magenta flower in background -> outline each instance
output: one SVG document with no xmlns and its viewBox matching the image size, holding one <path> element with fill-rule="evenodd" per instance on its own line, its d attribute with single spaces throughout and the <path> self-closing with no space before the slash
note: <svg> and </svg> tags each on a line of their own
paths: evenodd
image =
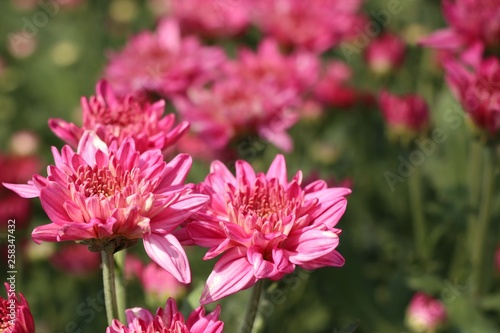
<svg viewBox="0 0 500 333">
<path fill-rule="evenodd" d="M 409 327 L 416 332 L 434 332 L 435 329 L 447 321 L 447 317 L 446 310 L 443 303 L 424 293 L 418 292 L 412 298 L 406 312 L 406 322 Z"/>
<path fill-rule="evenodd" d="M 199 40 L 194 36 L 182 37 L 178 22 L 171 19 L 164 19 L 159 24 L 155 32 L 142 32 L 132 38 L 121 52 L 110 54 L 110 61 L 105 70 L 105 77 L 119 95 L 137 94 L 141 95 L 152 93 L 165 97 L 170 97 L 175 94 L 184 93 L 190 86 L 202 84 L 214 76 L 215 71 L 225 60 L 225 53 L 220 48 L 202 46 Z"/>
<path fill-rule="evenodd" d="M 397 35 L 389 33 L 385 33 L 385 34 L 373 40 L 365 50 L 364 57 L 371 70 L 379 74 L 385 74 L 398 68 L 403 64 L 405 57 L 405 53 L 406 49 L 404 41 Z"/>
<path fill-rule="evenodd" d="M 134 308 L 126 310 L 127 326 L 115 319 L 112 324 L 107 328 L 106 333 L 146 333 L 161 332 L 184 333 L 220 333 L 223 331 L 224 323 L 218 319 L 220 312 L 220 305 L 214 311 L 206 315 L 204 309 L 200 307 L 193 311 L 186 322 L 183 316 L 178 310 L 175 301 L 169 297 L 164 309 L 159 307 L 155 315 L 152 314 L 147 310 L 140 308 Z"/>
<path fill-rule="evenodd" d="M 49 260 L 51 265 L 63 272 L 76 276 L 83 276 L 100 270 L 101 256 L 97 253 L 89 251 L 85 246 L 77 244 L 71 243 L 62 245 L 61 248 L 52 255 Z"/>
<path fill-rule="evenodd" d="M 346 63 L 339 61 L 329 61 L 325 66 L 323 73 L 314 88 L 314 95 L 317 100 L 324 105 L 339 108 L 348 108 L 354 105 L 358 98 L 358 93 L 354 88 L 349 85 L 349 81 L 351 81 L 353 76 L 352 69 Z"/>
<path fill-rule="evenodd" d="M 362 0 L 345 1 L 337 0 L 319 0 L 313 1 L 289 0 L 278 0 L 272 1 L 260 0 L 255 2 L 254 15 L 254 22 L 265 34 L 274 38 L 284 45 L 296 47 L 316 52 L 322 52 L 337 45 L 344 40 L 351 38 L 355 35 L 355 27 L 359 24 Z"/>
<path fill-rule="evenodd" d="M 475 44 L 480 44 L 488 47 L 497 47 L 500 43 L 500 0 L 444 0 L 442 3 L 444 15 L 450 27 L 435 32 L 421 41 L 421 45 L 437 48 L 444 48 L 454 50 L 471 47 Z"/>
<path fill-rule="evenodd" d="M 169 163 L 164 163 L 161 150 L 150 150 L 141 154 L 135 150 L 135 145 L 133 139 L 127 139 L 119 147 L 114 142 L 108 147 L 94 132 L 88 131 L 83 134 L 76 153 L 68 146 L 64 146 L 60 153 L 53 147 L 55 164 L 48 167 L 48 177 L 35 175 L 28 185 L 3 184 L 25 198 L 40 197 L 41 204 L 52 223 L 35 228 L 32 234 L 33 239 L 38 242 L 82 241 L 90 245 L 92 250 L 100 251 L 111 246 L 117 251 L 133 244 L 139 239 L 143 237 L 145 250 L 152 259 L 183 283 L 190 283 L 190 270 L 185 252 L 179 242 L 171 233 L 181 223 L 206 204 L 208 197 L 200 194 L 194 194 L 183 184 L 191 164 L 191 158 L 184 154 L 178 155 Z"/>
<path fill-rule="evenodd" d="M 299 115 L 295 108 L 298 104 L 297 97 L 292 89 L 285 90 L 274 84 L 268 84 L 264 82 L 250 82 L 238 77 L 225 79 L 215 82 L 211 88 L 193 89 L 188 93 L 188 98 L 174 98 L 174 104 L 183 119 L 190 123 L 192 131 L 208 144 L 211 149 L 216 151 L 227 149 L 231 140 L 243 139 L 249 135 L 257 135 L 270 142 L 283 151 L 288 152 L 292 150 L 294 144 L 286 131 L 298 121 Z"/>
<path fill-rule="evenodd" d="M 145 266 L 140 259 L 133 255 L 127 254 L 125 264 L 125 275 L 126 279 L 130 280 L 136 277 L 141 283 L 144 289 L 147 303 L 153 306 L 157 306 L 163 304 L 168 297 L 171 297 L 177 299 L 185 294 L 187 290 L 186 286 L 178 281 L 174 276 L 162 268 L 154 262 L 150 262 Z"/>
<path fill-rule="evenodd" d="M 492 136 L 496 136 L 500 128 L 500 62 L 498 58 L 492 57 L 479 62 L 475 71 L 469 71 L 457 61 L 449 58 L 445 62 L 446 79 L 451 89 L 460 102 L 467 113 L 478 128 L 484 130 Z"/>
<path fill-rule="evenodd" d="M 67 122 L 61 119 L 50 119 L 49 126 L 57 136 L 73 147 L 77 147 L 79 141 L 85 130 L 93 130 L 105 143 L 109 144 L 116 139 L 119 145 L 130 137 L 134 139 L 136 151 L 143 152 L 152 149 L 165 150 L 174 145 L 177 141 L 187 130 L 190 124 L 183 122 L 174 127 L 175 117 L 173 113 L 163 116 L 165 106 L 165 102 L 162 100 L 152 104 L 146 101 L 141 101 L 136 97 L 129 95 L 122 97 L 117 96 L 107 82 L 103 80 L 96 85 L 96 95 L 89 98 L 82 98 L 83 124 L 81 128 L 72 123 Z"/>
<path fill-rule="evenodd" d="M 256 52 L 248 49 L 240 49 L 237 60 L 225 62 L 225 69 L 228 76 L 233 77 L 239 77 L 250 82 L 259 82 L 275 85 L 284 89 L 293 89 L 297 94 L 302 94 L 311 88 L 311 86 L 318 80 L 320 63 L 319 58 L 315 54 L 304 51 L 297 51 L 289 54 L 285 54 L 281 51 L 277 41 L 269 38 L 261 41 Z"/>
<path fill-rule="evenodd" d="M 297 265 L 305 269 L 314 269 L 328 266 L 339 267 L 344 264 L 344 259 L 336 250 L 339 243 L 340 230 L 334 227 L 345 211 L 347 202 L 345 196 L 352 192 L 346 188 L 328 188 L 324 181 L 316 181 L 305 187 L 301 187 L 302 175 L 300 171 L 288 182 L 285 158 L 279 154 L 271 165 L 267 173 L 256 173 L 247 162 L 240 160 L 236 162 L 236 177 L 232 175 L 225 165 L 218 161 L 212 163 L 210 173 L 200 186 L 200 192 L 208 194 L 211 198 L 210 204 L 187 224 L 187 233 L 195 244 L 210 248 L 203 259 L 212 259 L 222 254 L 209 277 L 201 298 L 201 304 L 210 303 L 249 287 L 261 279 L 279 280 L 285 275 L 293 272 Z"/>
<path fill-rule="evenodd" d="M 394 95 L 385 90 L 380 93 L 379 105 L 383 116 L 388 126 L 392 129 L 396 131 L 419 133 L 426 130 L 429 125 L 429 113 L 427 104 L 424 99 L 419 96 L 410 94 L 409 95 L 401 96 Z"/>
<path fill-rule="evenodd" d="M 182 31 L 208 37 L 234 36 L 242 32 L 249 25 L 252 3 L 248 0 L 173 0 L 170 2 L 171 10 L 170 14 L 179 21 Z"/>
<path fill-rule="evenodd" d="M 16 296 L 15 292 L 10 289 L 9 283 L 4 283 L 7 292 L 7 296 L 5 299 L 0 296 L 0 332 L 5 333 L 35 333 L 35 327 L 33 318 L 28 304 L 24 296 L 20 293 Z M 14 312 L 11 311 L 12 304 L 14 304 Z"/>
</svg>

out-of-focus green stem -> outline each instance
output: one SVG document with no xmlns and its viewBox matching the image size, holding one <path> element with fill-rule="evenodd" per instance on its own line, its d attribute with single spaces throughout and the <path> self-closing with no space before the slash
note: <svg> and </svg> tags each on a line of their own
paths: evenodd
<svg viewBox="0 0 500 333">
<path fill-rule="evenodd" d="M 257 314 L 263 287 L 263 280 L 258 280 L 252 288 L 252 293 L 250 299 L 242 325 L 239 333 L 251 333 L 252 331 L 255 320 Z"/>
<path fill-rule="evenodd" d="M 473 241 L 471 244 L 471 296 L 475 299 L 480 298 L 486 286 L 482 283 L 485 265 L 485 258 L 488 258 L 485 252 L 487 248 L 487 237 L 490 221 L 495 178 L 495 172 L 496 152 L 494 147 L 484 146 L 484 163 L 481 190 L 481 195 L 478 219 L 475 224 L 473 236 Z"/>
<path fill-rule="evenodd" d="M 118 311 L 116 293 L 115 285 L 114 266 L 114 261 L 113 252 L 101 251 L 102 258 L 103 282 L 105 297 L 105 304 L 107 317 L 109 325 L 113 324 L 112 323 L 113 319 L 118 318 Z"/>
<path fill-rule="evenodd" d="M 409 180 L 409 196 L 411 209 L 416 252 L 419 258 L 425 261 L 427 258 L 426 237 L 426 228 L 422 200 L 422 181 L 421 172 L 420 168 L 416 167 L 413 175 L 409 177 L 408 182 Z"/>
<path fill-rule="evenodd" d="M 467 217 L 469 241 L 468 248 L 473 246 L 477 217 L 477 208 L 479 204 L 482 179 L 482 175 L 481 168 L 483 163 L 482 146 L 475 140 L 471 140 L 471 146 L 470 157 L 468 169 L 468 182 L 469 194 L 467 210 Z"/>
<path fill-rule="evenodd" d="M 124 276 L 125 266 L 126 250 L 122 250 L 114 254 L 114 258 L 116 263 L 115 270 L 115 283 L 117 299 L 118 315 L 119 320 L 122 322 L 126 321 L 125 315 L 126 301 L 125 278 Z"/>
</svg>

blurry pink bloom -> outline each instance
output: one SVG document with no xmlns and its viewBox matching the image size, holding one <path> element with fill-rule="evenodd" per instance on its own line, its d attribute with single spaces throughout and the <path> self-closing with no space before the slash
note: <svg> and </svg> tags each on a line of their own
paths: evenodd
<svg viewBox="0 0 500 333">
<path fill-rule="evenodd" d="M 41 166 L 39 158 L 35 156 L 24 156 L 4 155 L 0 154 L 0 182 L 15 183 L 20 183 L 28 181 L 34 173 L 38 172 Z M 0 187 L 0 230 L 6 230 L 7 221 L 12 219 L 16 221 L 16 229 L 21 230 L 25 228 L 31 217 L 31 205 L 30 200 L 22 198 L 3 187 Z"/>
<path fill-rule="evenodd" d="M 7 46 L 9 51 L 14 57 L 19 58 L 27 58 L 35 52 L 38 43 L 37 39 L 36 34 L 31 34 L 25 31 L 16 31 L 18 32 L 9 33 L 8 36 L 9 41 Z"/>
<path fill-rule="evenodd" d="M 451 89 L 463 106 L 463 107 L 477 127 L 487 132 L 492 136 L 496 136 L 500 128 L 500 61 L 495 56 L 482 61 L 478 66 L 474 72 L 469 71 L 456 61 L 448 58 L 445 62 L 446 79 Z"/>
<path fill-rule="evenodd" d="M 85 246 L 77 244 L 65 244 L 56 252 L 51 256 L 50 261 L 51 264 L 58 269 L 65 272 L 76 276 L 80 276 L 92 273 L 99 270 L 101 262 L 101 256 L 97 253 L 89 251 Z"/>
<path fill-rule="evenodd" d="M 327 64 L 323 75 L 314 88 L 314 95 L 322 104 L 337 108 L 348 108 L 352 106 L 357 102 L 358 94 L 354 88 L 349 86 L 349 82 L 353 76 L 351 68 L 346 63 L 339 61 L 332 61 Z"/>
<path fill-rule="evenodd" d="M 81 128 L 72 123 L 67 122 L 61 119 L 50 119 L 49 126 L 56 135 L 72 147 L 76 147 L 85 130 L 93 130 L 105 143 L 110 144 L 114 139 L 120 144 L 130 137 L 134 139 L 136 151 L 144 152 L 150 149 L 157 149 L 164 150 L 172 146 L 187 130 L 190 125 L 186 122 L 182 122 L 174 128 L 175 115 L 171 113 L 163 117 L 165 102 L 162 100 L 152 104 L 146 101 L 140 101 L 135 97 L 128 95 L 122 98 L 117 96 L 106 81 L 100 81 L 96 87 L 96 95 L 87 99 L 83 97 L 81 101 L 83 112 L 83 124 Z"/>
<path fill-rule="evenodd" d="M 467 48 L 476 43 L 492 47 L 496 47 L 500 45 L 500 0 L 445 0 L 442 2 L 444 15 L 450 27 L 435 32 L 421 41 L 422 45 L 437 48 L 443 48 L 455 50 L 465 47 Z"/>
<path fill-rule="evenodd" d="M 164 302 L 165 298 L 171 297 L 176 299 L 186 293 L 186 286 L 182 284 L 170 273 L 163 269 L 153 261 L 143 268 L 140 280 L 148 299 L 150 303 L 155 304 L 159 302 Z"/>
<path fill-rule="evenodd" d="M 315 54 L 303 51 L 299 51 L 286 55 L 281 50 L 276 40 L 270 39 L 264 39 L 258 46 L 257 52 L 247 49 L 240 49 L 238 55 L 238 59 L 234 61 L 229 61 L 224 65 L 228 76 L 239 77 L 245 81 L 273 84 L 286 89 L 293 89 L 299 94 L 308 90 L 317 81 L 319 74 L 319 68 L 320 64 L 319 59 Z"/>
<path fill-rule="evenodd" d="M 186 292 L 186 286 L 177 281 L 174 276 L 162 268 L 154 262 L 144 265 L 142 261 L 137 257 L 127 253 L 125 264 L 125 277 L 127 280 L 131 280 L 135 277 L 139 280 L 144 288 L 148 300 L 152 304 L 163 303 L 169 296 L 175 299 L 182 295 Z"/>
<path fill-rule="evenodd" d="M 40 140 L 36 134 L 28 130 L 22 130 L 17 132 L 16 132 L 10 137 L 9 144 L 9 149 L 14 155 L 21 156 L 34 156 L 37 152 L 40 144 Z M 32 175 L 34 172 L 31 172 Z"/>
<path fill-rule="evenodd" d="M 136 278 L 140 279 L 144 266 L 143 262 L 136 256 L 132 254 L 128 253 L 127 254 L 125 260 L 125 270 L 124 276 L 126 280 L 131 280 L 135 278 Z"/>
<path fill-rule="evenodd" d="M 371 70 L 379 74 L 385 74 L 400 67 L 403 64 L 405 56 L 405 42 L 398 36 L 393 34 L 387 33 L 373 40 L 365 50 L 364 56 Z"/>
<path fill-rule="evenodd" d="M 151 333 L 156 332 L 189 333 L 220 333 L 223 331 L 224 323 L 218 319 L 220 312 L 220 306 L 217 306 L 215 310 L 206 316 L 205 311 L 201 306 L 193 311 L 185 323 L 183 315 L 178 310 L 174 299 L 169 298 L 164 308 L 159 308 L 154 316 L 147 310 L 140 308 L 134 308 L 126 310 L 127 325 L 122 324 L 118 320 L 114 319 L 112 325 L 107 328 L 106 333 Z"/>
<path fill-rule="evenodd" d="M 187 223 L 187 232 L 194 243 L 201 246 L 210 248 L 203 259 L 212 259 L 222 254 L 208 279 L 200 301 L 204 305 L 252 286 L 258 280 L 267 278 L 277 280 L 294 271 L 296 265 L 306 269 L 315 269 L 328 266 L 339 267 L 344 264 L 344 258 L 336 251 L 339 241 L 340 230 L 334 227 L 345 211 L 347 202 L 345 196 L 352 192 L 346 188 L 328 188 L 326 183 L 320 180 L 312 183 L 305 187 L 301 188 L 302 174 L 300 170 L 289 183 L 287 176 L 286 162 L 282 155 L 278 155 L 271 165 L 267 174 L 261 173 L 256 174 L 250 165 L 242 159 L 236 162 L 236 177 L 219 161 L 212 163 L 210 173 L 200 187 L 201 192 L 210 195 L 211 199 L 209 206 L 194 217 L 194 221 Z"/>
<path fill-rule="evenodd" d="M 15 292 L 10 289 L 9 283 L 4 283 L 7 292 L 7 296 L 5 299 L 0 296 L 0 332 L 5 333 L 35 333 L 35 327 L 33 318 L 28 304 L 24 296 L 20 293 L 16 296 Z M 11 309 L 14 304 L 14 313 Z"/>
<path fill-rule="evenodd" d="M 171 15 L 175 17 L 179 22 L 183 31 L 208 37 L 233 36 L 241 32 L 248 26 L 252 4 L 251 0 L 171 0 Z"/>
<path fill-rule="evenodd" d="M 447 318 L 445 307 L 441 302 L 425 294 L 418 292 L 413 297 L 407 309 L 406 318 L 407 325 L 416 332 L 433 332 L 437 327 L 446 322 Z"/>
<path fill-rule="evenodd" d="M 273 37 L 286 46 L 294 46 L 316 52 L 322 52 L 337 45 L 342 41 L 352 36 L 354 28 L 359 22 L 359 12 L 361 8 L 362 0 L 345 1 L 339 0 L 318 0 L 314 1 L 292 0 L 276 0 L 272 1 L 260 0 L 255 3 L 254 13 L 256 24 L 266 34 Z"/>
<path fill-rule="evenodd" d="M 179 26 L 175 20 L 165 19 L 159 23 L 156 32 L 143 32 L 133 37 L 121 52 L 111 54 L 110 61 L 105 71 L 105 76 L 119 95 L 155 93 L 163 97 L 170 97 L 174 94 L 184 92 L 191 86 L 204 83 L 213 76 L 215 71 L 225 60 L 224 52 L 219 48 L 202 46 L 196 37 L 181 37 Z"/>
<path fill-rule="evenodd" d="M 379 102 L 382 114 L 388 126 L 393 129 L 419 133 L 427 129 L 429 125 L 429 113 L 427 103 L 420 96 L 414 95 L 399 96 L 391 94 L 388 91 L 384 90 L 380 93 L 380 98 Z"/>
<path fill-rule="evenodd" d="M 127 139 L 118 147 L 115 142 L 108 147 L 94 132 L 88 131 L 83 134 L 76 153 L 68 146 L 64 146 L 60 153 L 53 147 L 55 165 L 48 167 L 48 178 L 36 174 L 27 185 L 3 184 L 25 198 L 40 197 L 41 205 L 53 223 L 36 227 L 31 236 L 37 242 L 82 241 L 90 246 L 92 250 L 99 251 L 110 247 L 117 251 L 133 244 L 143 237 L 145 250 L 152 259 L 183 283 L 190 283 L 190 270 L 185 252 L 179 242 L 171 233 L 181 223 L 206 204 L 208 198 L 204 195 L 194 194 L 183 184 L 191 164 L 191 158 L 184 154 L 178 155 L 169 163 L 164 163 L 161 150 L 150 150 L 141 154 L 135 150 L 135 145 L 133 139 Z"/>
<path fill-rule="evenodd" d="M 231 140 L 244 138 L 249 135 L 257 135 L 270 142 L 283 151 L 288 152 L 292 150 L 293 144 L 286 130 L 297 122 L 299 115 L 294 107 L 297 103 L 297 97 L 293 90 L 285 90 L 274 84 L 268 84 L 264 82 L 249 82 L 238 77 L 218 81 L 209 89 L 194 89 L 190 91 L 187 98 L 178 98 L 174 100 L 174 104 L 184 120 L 190 122 L 192 131 L 201 137 L 212 150 L 222 150 L 227 148 Z"/>
</svg>

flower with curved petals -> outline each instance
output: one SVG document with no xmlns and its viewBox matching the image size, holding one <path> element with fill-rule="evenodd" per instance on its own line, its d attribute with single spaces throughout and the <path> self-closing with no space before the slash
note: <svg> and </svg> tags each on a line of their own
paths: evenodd
<svg viewBox="0 0 500 333">
<path fill-rule="evenodd" d="M 212 259 L 222 254 L 209 277 L 201 298 L 201 304 L 209 303 L 252 286 L 257 280 L 266 279 L 279 280 L 285 275 L 293 272 L 297 265 L 305 269 L 314 269 L 327 266 L 339 267 L 344 264 L 344 258 L 336 251 L 339 241 L 340 230 L 335 227 L 345 210 L 347 202 L 345 196 L 352 192 L 348 188 L 328 188 L 323 180 L 316 181 L 303 188 L 301 187 L 302 175 L 300 171 L 288 182 L 285 158 L 279 154 L 274 160 L 267 173 L 256 173 L 247 162 L 240 160 L 236 162 L 236 177 L 219 161 L 212 163 L 210 173 L 200 187 L 200 191 L 209 195 L 211 200 L 208 206 L 193 217 L 186 227 L 188 235 L 195 244 L 210 248 L 203 259 Z"/>
<path fill-rule="evenodd" d="M 107 328 L 106 333 L 151 333 L 155 332 L 170 333 L 220 333 L 223 331 L 224 323 L 218 319 L 221 310 L 219 305 L 212 313 L 205 315 L 204 307 L 199 307 L 193 311 L 186 322 L 178 309 L 174 299 L 169 298 L 164 309 L 159 307 L 154 317 L 149 311 L 142 308 L 134 308 L 126 310 L 127 325 L 120 323 L 117 319 L 113 320 L 112 325 Z"/>
<path fill-rule="evenodd" d="M 191 158 L 185 154 L 178 155 L 169 163 L 164 163 L 161 150 L 150 150 L 141 154 L 136 151 L 133 139 L 126 139 L 120 146 L 113 142 L 109 147 L 93 131 L 87 131 L 82 136 L 76 153 L 68 146 L 64 146 L 60 153 L 53 147 L 55 165 L 48 166 L 48 177 L 35 175 L 27 185 L 3 184 L 23 197 L 40 197 L 41 204 L 52 223 L 35 228 L 31 236 L 37 242 L 81 241 L 90 245 L 90 249 L 97 251 L 106 250 L 119 250 L 136 243 L 138 239 L 143 238 L 145 250 L 152 259 L 183 283 L 189 283 L 191 278 L 189 265 L 184 251 L 179 242 L 171 233 L 181 223 L 206 204 L 208 196 L 199 194 L 192 194 L 188 186 L 183 184 L 191 164 Z"/>
<path fill-rule="evenodd" d="M 12 291 L 8 283 L 4 283 L 7 293 L 7 299 L 0 297 L 0 332 L 5 333 L 35 333 L 35 327 L 33 318 L 28 304 L 24 296 L 19 292 L 19 298 L 17 298 L 14 291 Z M 14 306 L 14 311 L 12 311 L 12 303 Z"/>
<path fill-rule="evenodd" d="M 161 100 L 153 104 L 141 101 L 136 97 L 129 95 L 122 97 L 118 97 L 106 81 L 102 80 L 96 85 L 96 95 L 89 98 L 82 98 L 81 102 L 83 111 L 83 124 L 81 128 L 72 123 L 67 122 L 61 119 L 50 119 L 49 126 L 57 136 L 73 147 L 77 147 L 79 141 L 85 130 L 93 130 L 105 143 L 109 144 L 116 139 L 120 145 L 128 136 L 134 139 L 136 148 L 140 153 L 150 149 L 157 149 L 164 150 L 172 146 L 187 130 L 190 125 L 186 122 L 182 122 L 174 128 L 175 116 L 172 112 L 163 118 L 165 102 Z"/>
<path fill-rule="evenodd" d="M 489 137 L 497 137 L 500 130 L 500 60 L 494 56 L 480 61 L 475 71 L 470 71 L 457 61 L 448 57 L 444 64 L 446 73 L 446 79 L 452 91 L 460 102 L 467 113 L 470 117 L 477 128 L 485 132 Z"/>
<path fill-rule="evenodd" d="M 164 97 L 170 97 L 175 94 L 182 93 L 192 86 L 204 83 L 214 75 L 216 68 L 225 61 L 225 54 L 220 48 L 202 46 L 199 40 L 194 36 L 182 37 L 178 22 L 172 19 L 164 19 L 159 24 L 155 32 L 143 32 L 133 37 L 121 52 L 111 54 L 110 61 L 105 70 L 105 77 L 120 95 L 154 93 Z"/>
<path fill-rule="evenodd" d="M 451 27 L 443 29 L 437 31 L 423 39 L 420 44 L 430 47 L 447 49 L 458 50 L 464 47 L 469 48 L 475 45 L 480 44 L 484 46 L 497 47 L 500 45 L 500 0 L 444 0 L 442 3 L 443 10 L 446 20 Z"/>
</svg>

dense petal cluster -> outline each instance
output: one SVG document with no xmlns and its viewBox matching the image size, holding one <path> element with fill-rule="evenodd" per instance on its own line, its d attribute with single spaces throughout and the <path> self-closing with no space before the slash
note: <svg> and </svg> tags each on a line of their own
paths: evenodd
<svg viewBox="0 0 500 333">
<path fill-rule="evenodd" d="M 382 113 L 386 122 L 391 129 L 419 133 L 427 129 L 429 122 L 429 113 L 427 103 L 420 96 L 409 94 L 411 95 L 401 96 L 394 95 L 385 90 L 381 92 L 379 102 Z"/>
<path fill-rule="evenodd" d="M 485 46 L 496 47 L 500 45 L 500 0 L 444 0 L 442 4 L 445 17 L 450 27 L 442 30 L 437 31 L 423 40 L 422 44 L 427 46 L 439 48 L 453 49 L 454 50 L 480 43 Z"/>
<path fill-rule="evenodd" d="M 174 100 L 174 104 L 184 120 L 189 122 L 193 131 L 207 142 L 210 149 L 221 150 L 227 148 L 231 140 L 236 140 L 249 135 L 258 135 L 284 151 L 291 151 L 293 143 L 286 131 L 298 121 L 299 115 L 294 107 L 298 104 L 297 96 L 292 89 L 285 90 L 274 84 L 251 82 L 235 77 L 218 81 L 211 87 L 190 90 L 188 98 L 178 98 Z"/>
<path fill-rule="evenodd" d="M 184 250 L 171 232 L 192 214 L 206 204 L 208 197 L 200 194 L 192 194 L 183 183 L 191 164 L 191 158 L 187 155 L 178 155 L 169 163 L 164 163 L 161 150 L 150 150 L 142 154 L 135 150 L 135 145 L 133 139 L 126 139 L 122 145 L 113 144 L 108 147 L 94 132 L 88 131 L 83 134 L 76 153 L 68 146 L 63 147 L 61 153 L 53 149 L 55 164 L 48 167 L 48 177 L 37 175 L 26 185 L 3 184 L 23 197 L 40 197 L 41 204 L 52 223 L 35 228 L 31 236 L 36 242 L 83 241 L 91 245 L 95 251 L 111 248 L 117 250 L 143 237 L 146 251 L 152 259 L 175 276 L 180 281 L 186 283 L 190 282 L 190 270 Z"/>
<path fill-rule="evenodd" d="M 24 296 L 20 293 L 16 296 L 15 292 L 10 288 L 9 284 L 5 283 L 5 287 L 7 292 L 7 298 L 0 297 L 0 333 L 35 333 L 34 321 L 28 304 Z"/>
<path fill-rule="evenodd" d="M 115 319 L 112 324 L 107 328 L 106 333 L 151 333 L 155 332 L 168 333 L 220 333 L 223 331 L 224 323 L 218 319 L 220 312 L 220 308 L 218 305 L 215 310 L 209 314 L 205 315 L 205 311 L 201 306 L 192 312 L 186 322 L 183 316 L 178 310 L 175 301 L 169 297 L 164 309 L 159 307 L 155 315 L 144 309 L 140 308 L 134 308 L 126 311 L 127 325 L 124 324 Z"/>
<path fill-rule="evenodd" d="M 407 309 L 406 318 L 407 325 L 416 332 L 434 332 L 436 328 L 446 322 L 447 316 L 444 305 L 438 300 L 428 295 L 418 292 L 413 296 Z"/>
<path fill-rule="evenodd" d="M 346 188 L 328 188 L 324 181 L 316 181 L 303 188 L 301 187 L 302 175 L 300 171 L 288 182 L 285 158 L 278 154 L 266 174 L 260 173 L 256 174 L 247 162 L 240 160 L 236 162 L 236 177 L 219 161 L 212 163 L 210 173 L 200 187 L 200 191 L 209 195 L 211 199 L 209 206 L 194 217 L 195 220 L 187 224 L 187 233 L 195 244 L 210 248 L 203 259 L 212 259 L 222 254 L 209 277 L 201 298 L 201 304 L 212 302 L 251 286 L 258 280 L 267 278 L 277 280 L 294 271 L 296 265 L 308 269 L 314 269 L 327 266 L 342 266 L 345 260 L 336 250 L 339 240 L 340 230 L 335 227 L 345 210 L 347 202 L 345 198 L 351 191 Z"/>
<path fill-rule="evenodd" d="M 250 14 L 252 6 L 252 2 L 248 0 L 217 0 L 213 1 L 199 0 L 174 0 L 170 2 L 171 10 L 171 15 L 175 17 L 179 22 L 183 31 L 209 37 L 232 36 L 242 32 L 248 25 L 250 21 Z"/>
<path fill-rule="evenodd" d="M 500 59 L 492 57 L 484 60 L 480 62 L 474 71 L 469 71 L 457 61 L 449 59 L 445 62 L 446 76 L 447 81 L 453 91 L 474 123 L 478 128 L 483 130 L 493 137 L 497 135 L 500 129 Z"/>
<path fill-rule="evenodd" d="M 111 54 L 110 61 L 105 71 L 105 76 L 119 95 L 153 93 L 165 97 L 169 97 L 175 94 L 184 92 L 190 86 L 203 83 L 213 75 L 215 70 L 225 59 L 224 52 L 218 48 L 202 46 L 199 40 L 193 36 L 181 37 L 179 25 L 177 21 L 170 19 L 164 19 L 159 23 L 156 32 L 142 32 L 131 39 L 121 52 Z"/>
<path fill-rule="evenodd" d="M 278 0 L 272 1 L 260 0 L 255 2 L 254 19 L 257 25 L 264 33 L 275 38 L 283 45 L 302 48 L 316 52 L 322 52 L 338 44 L 342 41 L 353 36 L 354 28 L 360 21 L 359 12 L 363 1 L 359 0 L 348 1 L 330 0 L 303 1 L 299 0 Z"/>
<path fill-rule="evenodd" d="M 164 150 L 172 146 L 185 133 L 189 125 L 186 121 L 174 127 L 175 117 L 173 113 L 163 117 L 165 102 L 162 100 L 152 104 L 146 101 L 142 101 L 130 94 L 123 97 L 118 97 L 106 81 L 100 81 L 96 87 L 96 95 L 89 98 L 82 98 L 83 124 L 81 128 L 72 123 L 59 119 L 51 119 L 48 124 L 55 134 L 71 146 L 76 147 L 85 130 L 94 130 L 102 140 L 108 144 L 116 139 L 120 145 L 126 138 L 133 138 L 135 142 L 135 147 L 139 152 L 144 152 L 150 149 L 157 149 Z"/>
</svg>

